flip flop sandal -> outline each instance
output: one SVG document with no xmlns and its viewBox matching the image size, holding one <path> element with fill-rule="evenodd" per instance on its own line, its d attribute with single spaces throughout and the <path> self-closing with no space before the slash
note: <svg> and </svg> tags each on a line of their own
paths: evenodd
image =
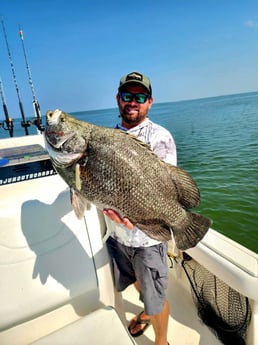
<svg viewBox="0 0 258 345">
<path fill-rule="evenodd" d="M 132 320 L 128 328 L 129 332 L 130 333 L 132 337 L 137 337 L 143 334 L 146 329 L 147 329 L 150 324 L 150 319 L 146 319 L 146 320 L 141 319 L 141 315 L 145 312 L 143 311 L 138 315 L 136 320 Z M 137 332 L 136 333 L 132 333 L 130 329 L 131 325 L 134 321 L 135 322 L 134 326 L 131 328 L 133 328 L 140 324 L 144 324 L 144 327 Z"/>
</svg>

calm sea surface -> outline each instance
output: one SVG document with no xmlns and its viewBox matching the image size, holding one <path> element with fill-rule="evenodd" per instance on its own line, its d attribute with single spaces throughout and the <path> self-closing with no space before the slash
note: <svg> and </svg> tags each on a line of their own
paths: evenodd
<svg viewBox="0 0 258 345">
<path fill-rule="evenodd" d="M 151 119 L 167 128 L 172 134 L 176 142 L 178 154 L 178 165 L 190 173 L 197 183 L 201 193 L 201 205 L 197 210 L 213 219 L 212 228 L 224 234 L 254 251 L 258 253 L 258 92 L 185 101 L 154 104 L 149 114 Z M 88 111 L 73 113 L 78 119 L 105 126 L 112 127 L 119 121 L 117 109 L 109 109 L 105 110 Z M 15 136 L 23 135 L 24 131 L 19 129 L 20 122 L 18 119 L 15 123 Z M 0 129 L 0 138 L 9 134 Z M 36 132 L 30 129 L 31 134 Z"/>
</svg>

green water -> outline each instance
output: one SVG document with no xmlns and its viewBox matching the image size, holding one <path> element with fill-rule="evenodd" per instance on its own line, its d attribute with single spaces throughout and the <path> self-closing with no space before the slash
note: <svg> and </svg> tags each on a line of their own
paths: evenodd
<svg viewBox="0 0 258 345">
<path fill-rule="evenodd" d="M 254 251 L 258 253 L 258 93 L 251 93 L 231 96 L 211 98 L 185 102 L 163 104 L 153 110 L 158 112 L 152 118 L 163 124 L 172 132 L 177 144 L 178 154 L 178 165 L 189 171 L 196 181 L 201 191 L 201 206 L 197 209 L 213 219 L 213 229 L 217 230 Z"/>
</svg>

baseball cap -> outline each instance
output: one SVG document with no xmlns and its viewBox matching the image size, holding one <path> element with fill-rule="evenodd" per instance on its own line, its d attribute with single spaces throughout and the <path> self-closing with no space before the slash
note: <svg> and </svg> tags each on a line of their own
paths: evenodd
<svg viewBox="0 0 258 345">
<path fill-rule="evenodd" d="M 120 82 L 119 86 L 118 91 L 120 91 L 124 88 L 123 87 L 129 84 L 138 84 L 144 86 L 147 90 L 150 95 L 152 95 L 152 89 L 150 81 L 148 77 L 140 73 L 136 72 L 132 72 L 124 76 L 120 79 Z"/>
</svg>

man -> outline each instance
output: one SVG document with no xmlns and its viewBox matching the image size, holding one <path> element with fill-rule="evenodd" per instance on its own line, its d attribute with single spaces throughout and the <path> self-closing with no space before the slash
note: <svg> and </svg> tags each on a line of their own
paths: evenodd
<svg viewBox="0 0 258 345">
<path fill-rule="evenodd" d="M 129 219 L 120 217 L 115 211 L 108 209 L 103 212 L 108 217 L 107 222 L 110 235 L 107 243 L 110 254 L 118 270 L 118 275 L 116 278 L 116 286 L 118 291 L 122 291 L 133 282 L 140 295 L 140 299 L 144 302 L 144 311 L 137 316 L 133 318 L 128 328 L 131 335 L 135 337 L 141 335 L 151 321 L 155 334 L 155 345 L 167 345 L 167 335 L 169 312 L 169 304 L 166 298 L 165 291 L 167 287 L 168 273 L 168 267 L 166 261 L 167 243 L 162 243 L 152 239 L 132 224 Z M 153 102 L 152 91 L 151 84 L 149 78 L 137 72 L 133 72 L 121 78 L 118 90 L 116 97 L 121 119 L 121 124 L 117 124 L 117 128 L 124 130 L 136 136 L 141 140 L 150 145 L 155 154 L 161 159 L 176 166 L 176 147 L 173 139 L 170 133 L 164 128 L 150 121 L 147 116 Z"/>
</svg>

